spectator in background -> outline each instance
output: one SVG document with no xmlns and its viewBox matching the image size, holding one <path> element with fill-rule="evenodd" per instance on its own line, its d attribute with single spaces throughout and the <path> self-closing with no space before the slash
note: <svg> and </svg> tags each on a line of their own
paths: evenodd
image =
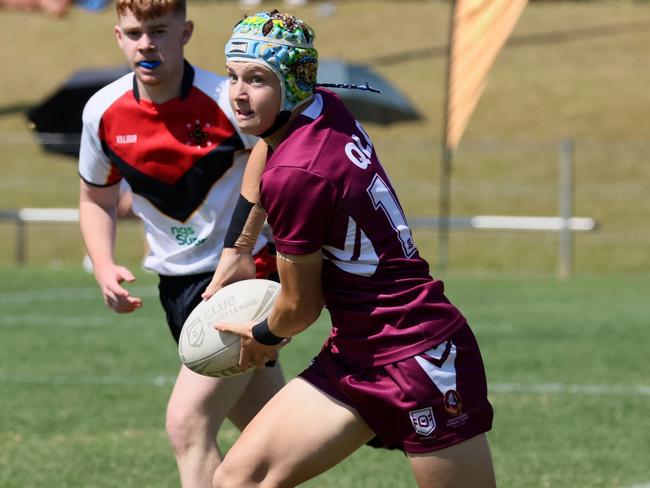
<svg viewBox="0 0 650 488">
<path fill-rule="evenodd" d="M 79 166 L 80 180 L 80 223 L 83 239 L 105 302 L 109 308 L 118 313 L 130 313 L 138 310 L 144 302 L 121 284 L 136 279 L 130 270 L 117 264 L 114 259 L 115 223 L 119 209 L 120 183 L 124 178 L 129 184 L 133 213 L 143 221 L 149 251 L 143 266 L 159 274 L 159 294 L 173 338 L 177 341 L 184 321 L 199 302 L 218 262 L 228 223 L 239 194 L 246 159 L 257 139 L 240 133 L 227 100 L 228 80 L 189 64 L 184 58 L 184 47 L 193 34 L 193 23 L 186 19 L 186 0 L 117 0 L 118 23 L 115 27 L 116 38 L 133 72 L 104 87 L 89 100 L 84 110 Z M 241 430 L 284 382 L 280 366 L 261 368 L 241 376 L 225 379 L 202 376 L 181 365 L 167 408 L 166 428 L 175 453 L 182 486 L 186 488 L 210 487 L 213 472 L 222 458 L 216 443 L 217 434 L 226 416 Z M 258 263 L 273 270 L 275 262 L 264 237 L 254 245 Z"/>
<path fill-rule="evenodd" d="M 99 11 L 105 9 L 108 3 L 107 0 L 14 0 L 0 0 L 0 8 L 15 10 L 32 11 L 38 11 L 54 17 L 62 17 L 67 15 L 73 5 L 88 11 Z"/>
<path fill-rule="evenodd" d="M 28 11 L 38 11 L 54 17 L 62 17 L 66 15 L 74 2 L 71 0 L 0 0 L 0 8 L 4 9 Z"/>
</svg>

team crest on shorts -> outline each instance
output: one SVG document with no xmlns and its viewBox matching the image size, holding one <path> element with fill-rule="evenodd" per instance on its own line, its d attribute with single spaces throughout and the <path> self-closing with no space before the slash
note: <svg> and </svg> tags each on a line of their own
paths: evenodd
<svg viewBox="0 0 650 488">
<path fill-rule="evenodd" d="M 458 392 L 450 388 L 445 394 L 444 399 L 444 404 L 446 411 L 452 415 L 460 415 L 462 412 L 462 400 Z"/>
<path fill-rule="evenodd" d="M 421 435 L 426 436 L 432 433 L 436 429 L 436 424 L 432 408 L 429 407 L 424 409 L 416 410 L 409 412 L 412 424 L 416 432 Z"/>
</svg>

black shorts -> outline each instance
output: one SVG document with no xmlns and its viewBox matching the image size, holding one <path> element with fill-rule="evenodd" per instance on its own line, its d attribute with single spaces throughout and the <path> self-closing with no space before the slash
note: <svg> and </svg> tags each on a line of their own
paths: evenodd
<svg viewBox="0 0 650 488">
<path fill-rule="evenodd" d="M 191 275 L 175 276 L 159 276 L 159 295 L 162 306 L 166 314 L 166 319 L 174 340 L 178 343 L 183 324 L 192 311 L 202 300 L 201 296 L 211 281 L 214 274 L 213 271 Z M 277 270 L 275 259 L 275 248 L 271 245 L 266 245 L 255 257 L 257 272 L 257 278 L 263 278 L 278 281 Z"/>
<path fill-rule="evenodd" d="M 175 341 L 178 342 L 183 324 L 192 311 L 202 300 L 201 295 L 205 290 L 211 281 L 213 276 L 212 272 L 181 276 L 165 276 L 161 275 L 158 287 L 160 300 L 166 315 L 167 322 Z"/>
</svg>

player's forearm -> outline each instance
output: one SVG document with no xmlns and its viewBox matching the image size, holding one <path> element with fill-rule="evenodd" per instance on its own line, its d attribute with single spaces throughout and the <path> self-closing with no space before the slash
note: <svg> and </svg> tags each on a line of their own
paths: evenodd
<svg viewBox="0 0 650 488">
<path fill-rule="evenodd" d="M 324 302 L 321 285 L 321 278 L 322 258 L 319 252 L 304 256 L 292 256 L 282 253 L 278 253 L 278 268 L 282 289 L 275 303 L 268 321 L 270 331 L 275 335 L 281 337 L 290 337 L 301 332 L 315 322 L 321 314 Z"/>
<path fill-rule="evenodd" d="M 113 263 L 115 228 L 115 223 L 113 219 L 101 209 L 95 207 L 92 203 L 80 204 L 80 227 L 82 236 L 87 252 L 96 268 L 106 264 Z"/>
<path fill-rule="evenodd" d="M 247 162 L 242 182 L 241 193 L 248 201 L 254 204 L 260 203 L 259 185 L 266 161 L 268 146 L 261 138 L 253 148 Z"/>
<path fill-rule="evenodd" d="M 279 337 L 286 338 L 299 334 L 315 322 L 319 317 L 323 307 L 322 302 L 311 301 L 311 303 L 301 302 L 281 292 L 276 301 L 273 309 L 268 321 L 270 331 L 275 335 Z"/>
<path fill-rule="evenodd" d="M 82 236 L 87 252 L 91 259 L 95 268 L 114 263 L 113 262 L 116 222 L 116 207 L 102 202 L 92 198 L 86 188 L 82 185 L 80 196 L 79 210 L 80 228 Z"/>
</svg>

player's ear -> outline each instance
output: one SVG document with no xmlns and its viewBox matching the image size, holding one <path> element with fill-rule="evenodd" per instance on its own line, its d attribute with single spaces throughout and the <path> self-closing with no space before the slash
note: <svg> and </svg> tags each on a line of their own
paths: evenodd
<svg viewBox="0 0 650 488">
<path fill-rule="evenodd" d="M 191 38 L 193 33 L 194 25 L 192 21 L 188 20 L 184 23 L 182 35 L 181 41 L 182 40 L 183 45 L 187 44 Z"/>
<path fill-rule="evenodd" d="M 120 48 L 122 47 L 122 32 L 119 25 L 115 25 L 114 27 L 114 31 L 117 42 Z"/>
</svg>

